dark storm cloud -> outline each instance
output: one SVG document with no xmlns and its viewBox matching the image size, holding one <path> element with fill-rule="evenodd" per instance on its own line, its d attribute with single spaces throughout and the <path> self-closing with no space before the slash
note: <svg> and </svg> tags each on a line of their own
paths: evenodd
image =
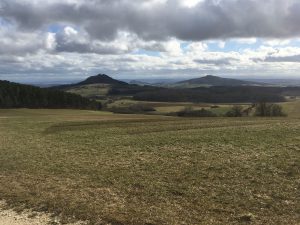
<svg viewBox="0 0 300 225">
<path fill-rule="evenodd" d="M 233 61 L 234 62 L 238 61 L 237 59 L 233 58 L 223 58 L 219 59 L 199 59 L 193 60 L 197 63 L 202 64 L 208 64 L 220 66 L 229 65 L 231 65 Z"/>
<path fill-rule="evenodd" d="M 265 57 L 267 58 L 263 61 L 268 62 L 300 62 L 300 55 L 294 55 L 292 56 L 281 56 L 275 57 L 276 56 L 271 56 Z"/>
<path fill-rule="evenodd" d="M 46 47 L 45 43 L 46 35 L 45 35 L 38 33 L 24 33 L 13 30 L 13 31 L 6 29 L 1 29 L 1 26 L 0 28 L 0 55 L 20 55 L 37 52 L 38 51 Z"/>
<path fill-rule="evenodd" d="M 81 33 L 72 28 L 68 27 L 62 31 L 58 32 L 55 36 L 56 45 L 54 49 L 58 52 L 66 52 L 87 53 L 91 53 L 104 54 L 102 55 L 109 54 L 118 54 L 125 53 L 129 51 L 128 49 L 122 49 L 118 48 L 118 46 L 111 45 L 111 43 L 100 42 L 96 42 L 90 39 L 88 35 L 89 34 Z"/>
<path fill-rule="evenodd" d="M 300 2 L 295 0 L 205 0 L 201 2 L 194 7 L 190 8 L 182 6 L 179 0 L 169 0 L 163 3 L 151 4 L 151 0 L 80 0 L 76 1 L 38 0 L 32 1 L 26 0 L 22 1 L 16 0 L 1 0 L 1 17 L 6 20 L 15 23 L 19 30 L 33 30 L 47 29 L 48 26 L 55 24 L 61 24 L 79 27 L 90 35 L 92 39 L 106 40 L 110 40 L 115 38 L 119 31 L 125 31 L 135 34 L 139 37 L 146 40 L 162 40 L 174 37 L 183 40 L 198 40 L 236 38 L 241 37 L 288 38 L 300 35 Z"/>
</svg>

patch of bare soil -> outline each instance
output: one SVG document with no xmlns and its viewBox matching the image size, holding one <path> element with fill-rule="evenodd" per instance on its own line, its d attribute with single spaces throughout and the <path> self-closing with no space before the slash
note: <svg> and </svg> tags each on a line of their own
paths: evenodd
<svg viewBox="0 0 300 225">
<path fill-rule="evenodd" d="M 0 224 L 3 225 L 53 225 L 51 224 L 59 225 L 60 223 L 59 219 L 54 217 L 51 217 L 51 215 L 44 213 L 38 213 L 27 210 L 20 213 L 18 213 L 15 211 L 11 209 L 7 209 L 7 207 L 4 201 L 0 201 Z M 70 225 L 83 225 L 86 223 L 80 222 L 76 222 L 78 223 L 67 224 Z"/>
</svg>

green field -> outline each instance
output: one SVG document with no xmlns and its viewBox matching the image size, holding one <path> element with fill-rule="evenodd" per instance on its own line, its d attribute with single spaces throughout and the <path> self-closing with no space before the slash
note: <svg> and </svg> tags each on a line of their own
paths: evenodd
<svg viewBox="0 0 300 225">
<path fill-rule="evenodd" d="M 30 208 L 40 211 L 47 211 L 60 216 L 65 220 L 72 219 L 90 220 L 91 224 L 134 225 L 188 224 L 300 224 L 300 112 L 298 102 L 286 103 L 285 108 L 292 116 L 283 118 L 196 118 L 190 119 L 173 117 L 137 115 L 121 115 L 104 112 L 68 110 L 0 110 L 0 199 L 6 200 L 15 209 Z"/>
</svg>

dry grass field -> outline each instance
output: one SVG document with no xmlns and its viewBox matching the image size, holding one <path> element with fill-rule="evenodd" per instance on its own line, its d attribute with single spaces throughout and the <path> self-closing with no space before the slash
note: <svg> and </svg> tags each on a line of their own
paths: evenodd
<svg viewBox="0 0 300 225">
<path fill-rule="evenodd" d="M 17 211 L 27 208 L 39 211 L 46 211 L 59 216 L 66 222 L 74 220 L 89 220 L 91 224 L 138 225 L 184 224 L 188 225 L 201 224 L 300 224 L 300 109 L 296 102 L 286 105 L 292 116 L 284 118 L 210 118 L 192 119 L 157 116 L 135 115 L 121 115 L 104 112 L 65 110 L 0 110 L 0 200 L 4 200 Z"/>
<path fill-rule="evenodd" d="M 73 89 L 68 90 L 68 92 L 80 95 L 84 97 L 91 97 L 95 96 L 95 93 L 97 93 L 97 96 L 105 96 L 108 92 L 110 88 L 109 85 L 101 84 L 92 84 L 88 85 L 84 85 L 72 88 Z"/>
</svg>

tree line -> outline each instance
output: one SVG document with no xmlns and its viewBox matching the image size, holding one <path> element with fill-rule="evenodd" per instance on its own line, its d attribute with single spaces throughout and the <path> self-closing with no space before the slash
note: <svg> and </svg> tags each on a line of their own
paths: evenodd
<svg viewBox="0 0 300 225">
<path fill-rule="evenodd" d="M 75 109 L 101 109 L 101 104 L 95 101 L 92 101 L 81 96 L 57 90 L 51 89 L 43 89 L 35 86 L 19 84 L 7 81 L 0 81 L 0 108 L 51 108 L 55 109 L 60 108 L 68 109 L 66 108 Z"/>
</svg>

